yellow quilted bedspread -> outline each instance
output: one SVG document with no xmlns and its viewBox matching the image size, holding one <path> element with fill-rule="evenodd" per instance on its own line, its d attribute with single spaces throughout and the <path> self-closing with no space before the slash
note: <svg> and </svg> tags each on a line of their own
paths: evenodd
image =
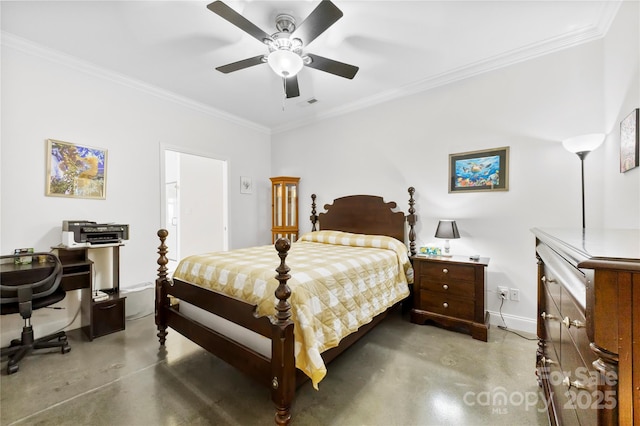
<svg viewBox="0 0 640 426">
<path fill-rule="evenodd" d="M 323 351 L 337 346 L 342 339 L 409 294 L 408 282 L 412 282 L 413 274 L 405 245 L 392 237 L 344 233 L 335 231 L 318 231 L 303 235 L 290 249 L 286 261 L 291 270 L 288 284 L 292 291 L 289 301 L 292 307 L 292 319 L 294 323 L 296 366 L 311 378 L 315 388 L 326 374 L 326 368 L 320 355 Z M 276 300 L 274 292 L 278 285 L 275 269 L 280 262 L 273 245 L 263 246 L 190 256 L 182 260 L 173 277 L 241 299 L 256 306 L 259 316 L 274 316 Z"/>
</svg>

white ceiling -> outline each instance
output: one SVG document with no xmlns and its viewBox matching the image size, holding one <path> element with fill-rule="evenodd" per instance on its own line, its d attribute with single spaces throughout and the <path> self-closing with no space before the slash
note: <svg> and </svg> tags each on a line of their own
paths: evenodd
<svg viewBox="0 0 640 426">
<path fill-rule="evenodd" d="M 300 97 L 285 100 L 281 81 L 266 64 L 226 74 L 216 71 L 215 67 L 268 52 L 266 46 L 207 9 L 207 1 L 1 1 L 2 42 L 47 52 L 76 65 L 128 81 L 155 92 L 240 121 L 277 131 L 437 86 L 604 36 L 619 6 L 619 2 L 587 0 L 551 1 L 486 0 L 464 1 L 409 1 L 333 0 L 345 15 L 309 45 L 304 51 L 361 67 L 352 81 L 306 67 L 298 75 Z M 292 14 L 299 24 L 319 4 L 318 0 L 291 1 L 225 0 L 227 4 L 269 34 L 275 32 L 275 15 L 285 12 Z M 306 102 L 313 98 L 319 101 L 311 105 Z"/>
</svg>

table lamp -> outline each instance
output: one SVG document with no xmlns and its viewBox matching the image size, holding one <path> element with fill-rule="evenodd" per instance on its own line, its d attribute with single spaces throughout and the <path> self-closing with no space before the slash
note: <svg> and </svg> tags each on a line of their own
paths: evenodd
<svg viewBox="0 0 640 426">
<path fill-rule="evenodd" d="M 434 237 L 438 238 L 445 239 L 444 250 L 443 256 L 448 257 L 452 256 L 450 253 L 450 248 L 449 239 L 455 239 L 460 238 L 457 226 L 455 220 L 440 220 Z"/>
</svg>

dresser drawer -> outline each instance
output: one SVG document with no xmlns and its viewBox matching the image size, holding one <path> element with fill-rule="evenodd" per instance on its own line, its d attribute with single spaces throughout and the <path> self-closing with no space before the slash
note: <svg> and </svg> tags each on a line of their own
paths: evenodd
<svg viewBox="0 0 640 426">
<path fill-rule="evenodd" d="M 586 320 L 581 310 L 575 303 L 573 299 L 566 290 L 562 290 L 561 313 L 564 333 L 569 335 L 579 353 L 581 358 L 585 365 L 589 366 L 598 358 L 590 348 L 590 341 L 587 334 Z"/>
<path fill-rule="evenodd" d="M 421 290 L 426 290 L 461 297 L 475 298 L 475 286 L 473 282 L 459 281 L 453 282 L 433 280 L 422 277 L 419 282 Z"/>
<path fill-rule="evenodd" d="M 558 418 L 559 424 L 563 426 L 579 426 L 580 424 L 576 410 L 572 408 L 573 405 L 568 392 L 566 385 L 562 383 L 564 376 L 562 369 L 559 363 L 551 363 L 542 375 L 549 385 L 551 398 L 555 413 Z"/>
<path fill-rule="evenodd" d="M 439 314 L 472 321 L 474 320 L 474 303 L 473 299 L 462 298 L 425 290 L 421 290 L 420 295 L 420 309 L 432 312 Z"/>
<path fill-rule="evenodd" d="M 603 399 L 599 399 L 600 393 L 597 388 L 597 375 L 596 371 L 584 364 L 582 357 L 578 352 L 574 343 L 563 327 L 563 338 L 561 346 L 561 360 L 560 364 L 563 376 L 568 380 L 562 384 L 562 391 L 565 395 L 567 399 L 565 406 L 566 409 L 574 409 L 581 425 L 584 426 L 597 424 L 597 407 L 606 403 Z"/>
<path fill-rule="evenodd" d="M 454 280 L 465 280 L 471 282 L 475 282 L 475 267 L 472 265 L 468 265 L 444 263 L 435 263 L 421 262 L 418 274 L 441 282 L 450 282 Z"/>
<path fill-rule="evenodd" d="M 545 266 L 544 273 L 542 279 L 544 282 L 544 286 L 551 297 L 553 301 L 559 308 L 561 301 L 561 291 L 562 293 L 561 281 L 554 275 L 552 270 Z"/>
<path fill-rule="evenodd" d="M 544 323 L 546 342 L 548 346 L 553 353 L 549 352 L 549 356 L 557 362 L 560 362 L 560 356 L 561 328 L 562 326 L 560 313 L 548 291 L 545 291 L 545 309 L 542 313 L 542 317 L 540 318 Z"/>
</svg>

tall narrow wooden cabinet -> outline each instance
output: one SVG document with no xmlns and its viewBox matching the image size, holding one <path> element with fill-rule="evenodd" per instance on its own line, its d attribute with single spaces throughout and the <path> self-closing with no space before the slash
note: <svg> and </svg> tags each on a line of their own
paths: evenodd
<svg viewBox="0 0 640 426">
<path fill-rule="evenodd" d="M 300 178 L 283 176 L 279 177 L 274 177 L 270 178 L 272 185 L 272 242 L 275 242 L 278 238 L 283 237 L 287 238 L 292 242 L 296 241 L 298 237 L 298 187 Z"/>
</svg>

